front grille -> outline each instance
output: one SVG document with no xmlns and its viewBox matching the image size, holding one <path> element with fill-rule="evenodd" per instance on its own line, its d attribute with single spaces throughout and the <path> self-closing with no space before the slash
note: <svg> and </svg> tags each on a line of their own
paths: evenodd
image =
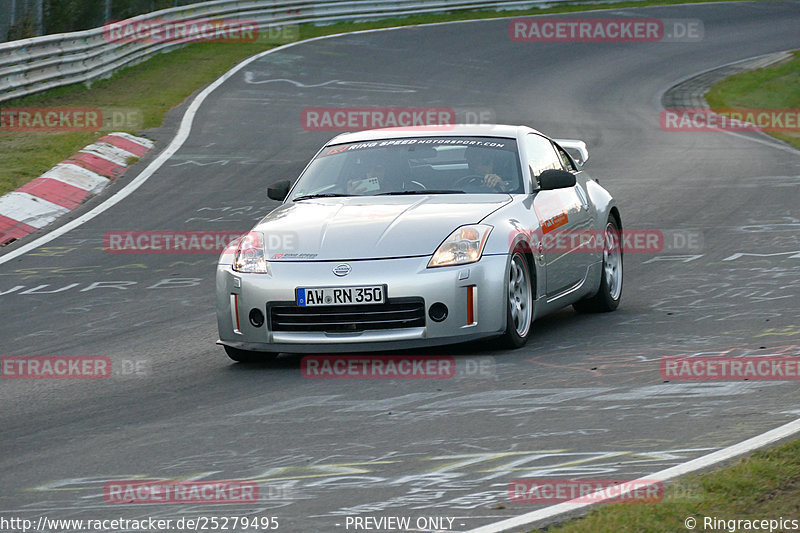
<svg viewBox="0 0 800 533">
<path fill-rule="evenodd" d="M 271 331 L 355 332 L 369 330 L 425 327 L 425 307 L 423 298 L 399 298 L 380 305 L 359 305 L 300 307 L 293 304 L 277 303 L 267 304 Z"/>
</svg>

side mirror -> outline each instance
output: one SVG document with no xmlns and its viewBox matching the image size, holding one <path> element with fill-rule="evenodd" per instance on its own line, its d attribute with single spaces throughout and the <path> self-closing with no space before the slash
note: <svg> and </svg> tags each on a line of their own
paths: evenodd
<svg viewBox="0 0 800 533">
<path fill-rule="evenodd" d="M 555 169 L 548 169 L 541 173 L 538 178 L 541 190 L 549 190 L 572 187 L 576 185 L 576 179 L 575 175 L 568 171 Z"/>
<path fill-rule="evenodd" d="M 291 184 L 290 180 L 283 180 L 273 184 L 272 186 L 267 189 L 267 196 L 271 199 L 279 201 L 283 201 L 287 197 Z"/>
</svg>

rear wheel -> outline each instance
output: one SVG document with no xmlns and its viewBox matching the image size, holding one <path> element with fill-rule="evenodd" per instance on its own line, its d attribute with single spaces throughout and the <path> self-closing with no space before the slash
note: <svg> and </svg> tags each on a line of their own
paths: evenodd
<svg viewBox="0 0 800 533">
<path fill-rule="evenodd" d="M 602 270 L 600 287 L 597 294 L 587 299 L 577 302 L 573 306 L 576 311 L 583 312 L 607 312 L 615 310 L 618 306 L 621 298 L 623 278 L 622 242 L 618 223 L 613 217 L 609 217 L 604 234 L 604 244 Z"/>
<path fill-rule="evenodd" d="M 512 254 L 509 268 L 507 290 L 506 289 L 507 311 L 506 330 L 501 340 L 504 345 L 509 348 L 519 348 L 526 343 L 531 327 L 533 311 L 533 293 L 530 272 L 526 256 L 518 250 Z"/>
<path fill-rule="evenodd" d="M 267 362 L 275 358 L 276 354 L 269 352 L 248 351 L 228 346 L 223 346 L 226 353 L 232 360 L 243 363 Z"/>
</svg>

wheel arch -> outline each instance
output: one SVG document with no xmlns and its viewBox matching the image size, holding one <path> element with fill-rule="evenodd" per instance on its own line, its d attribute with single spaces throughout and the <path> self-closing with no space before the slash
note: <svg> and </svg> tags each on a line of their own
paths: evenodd
<svg viewBox="0 0 800 533">
<path fill-rule="evenodd" d="M 509 265 L 514 252 L 518 250 L 522 253 L 526 260 L 529 274 L 531 276 L 532 296 L 534 307 L 540 293 L 538 284 L 540 279 L 544 279 L 544 275 L 540 276 L 538 270 L 543 267 L 537 264 L 536 259 L 529 240 L 522 238 L 518 238 L 509 249 L 508 263 Z M 508 265 L 505 272 L 508 273 Z"/>
<path fill-rule="evenodd" d="M 621 216 L 618 207 L 614 204 L 609 211 L 609 216 L 613 217 L 615 220 L 617 224 L 619 230 L 622 230 L 623 226 L 622 225 Z"/>
</svg>

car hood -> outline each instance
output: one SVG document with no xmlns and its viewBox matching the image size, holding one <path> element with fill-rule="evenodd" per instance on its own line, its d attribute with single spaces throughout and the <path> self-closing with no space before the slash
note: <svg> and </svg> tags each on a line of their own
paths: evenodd
<svg viewBox="0 0 800 533">
<path fill-rule="evenodd" d="M 453 230 L 462 225 L 476 223 L 511 200 L 511 196 L 495 194 L 453 194 L 453 195 L 345 197 L 312 199 L 286 203 L 268 214 L 253 230 L 263 232 L 269 261 L 325 260 L 347 260 L 418 256 L 430 255 Z"/>
</svg>

